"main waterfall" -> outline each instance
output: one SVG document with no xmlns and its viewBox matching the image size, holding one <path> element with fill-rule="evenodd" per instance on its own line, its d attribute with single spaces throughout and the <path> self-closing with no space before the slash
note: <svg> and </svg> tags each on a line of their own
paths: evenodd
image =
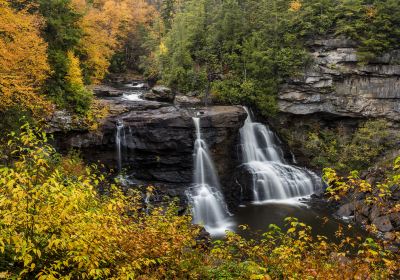
<svg viewBox="0 0 400 280">
<path fill-rule="evenodd" d="M 224 198 L 220 190 L 219 180 L 213 163 L 208 151 L 207 143 L 201 138 L 200 119 L 198 118 L 193 118 L 194 123 L 196 130 L 196 138 L 194 146 L 194 184 L 186 192 L 187 196 L 192 207 L 193 215 L 193 223 L 204 225 L 206 229 L 210 234 L 215 235 L 223 234 L 228 227 L 229 226 L 228 219 L 230 215 L 227 208 Z"/>
<path fill-rule="evenodd" d="M 315 192 L 318 187 L 318 177 L 311 171 L 288 164 L 284 158 L 284 153 L 277 142 L 277 138 L 271 130 L 266 126 L 260 123 L 253 122 L 249 111 L 246 107 L 245 109 L 248 114 L 244 127 L 240 130 L 242 154 L 244 164 L 252 174 L 253 180 L 253 185 L 254 201 L 259 203 L 271 200 L 282 200 L 310 195 Z"/>
</svg>

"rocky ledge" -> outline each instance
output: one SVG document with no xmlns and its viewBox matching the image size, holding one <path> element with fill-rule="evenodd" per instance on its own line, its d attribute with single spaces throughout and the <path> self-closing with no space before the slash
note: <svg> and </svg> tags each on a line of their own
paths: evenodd
<svg viewBox="0 0 400 280">
<path fill-rule="evenodd" d="M 350 40 L 334 38 L 313 41 L 309 46 L 310 52 L 315 62 L 306 69 L 300 77 L 294 78 L 282 87 L 278 97 L 279 108 L 281 112 L 299 115 L 311 115 L 317 113 L 325 113 L 340 117 L 361 117 L 384 118 L 400 122 L 400 50 L 389 53 L 365 65 L 361 64 L 357 56 L 356 44 Z"/>
<path fill-rule="evenodd" d="M 221 180 L 222 185 L 227 190 L 232 183 L 233 173 L 237 163 L 236 147 L 238 139 L 239 129 L 242 127 L 247 114 L 241 106 L 218 106 L 190 108 L 177 106 L 170 103 L 143 100 L 131 101 L 120 98 L 107 98 L 100 101 L 110 106 L 109 115 L 97 131 L 63 129 L 64 125 L 69 127 L 66 121 L 54 119 L 51 132 L 54 136 L 55 146 L 62 151 L 73 149 L 79 149 L 86 160 L 90 162 L 100 162 L 115 170 L 118 166 L 117 137 L 117 125 L 120 124 L 119 136 L 121 143 L 121 165 L 133 184 L 153 184 L 171 195 L 181 195 L 186 187 L 192 183 L 193 161 L 193 152 L 195 136 L 195 130 L 192 117 L 198 115 L 201 119 L 202 136 L 208 144 Z"/>
</svg>

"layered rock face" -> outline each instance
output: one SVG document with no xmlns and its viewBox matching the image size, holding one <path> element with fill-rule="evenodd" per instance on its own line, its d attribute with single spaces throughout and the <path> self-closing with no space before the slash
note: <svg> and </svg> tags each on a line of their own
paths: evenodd
<svg viewBox="0 0 400 280">
<path fill-rule="evenodd" d="M 318 132 L 324 129 L 341 130 L 344 135 L 351 136 L 360 124 L 368 119 L 385 119 L 389 123 L 388 131 L 391 139 L 397 141 L 400 134 L 400 50 L 394 51 L 376 59 L 368 64 L 361 64 L 357 56 L 357 45 L 349 40 L 332 38 L 310 42 L 309 49 L 314 61 L 304 72 L 301 76 L 290 80 L 282 87 L 278 95 L 278 103 L 280 112 L 277 117 L 269 120 L 272 125 L 289 144 L 300 165 L 310 166 L 310 160 L 314 155 L 306 153 L 304 147 L 309 140 L 308 133 L 313 132 Z M 392 231 L 399 229 L 399 213 L 388 214 L 375 207 L 367 206 L 362 196 L 353 202 L 341 201 L 335 214 L 340 217 L 354 216 L 353 221 L 363 224 L 375 224 L 378 230 L 384 233 L 386 239 L 394 240 Z M 370 165 L 378 164 L 379 160 L 390 162 L 400 154 L 398 142 L 397 146 L 381 155 Z M 398 203 L 398 186 L 393 186 L 393 203 Z M 372 166 L 366 174 L 374 173 L 379 167 Z M 376 174 L 371 174 L 374 183 L 379 180 Z"/>
<path fill-rule="evenodd" d="M 351 40 L 334 38 L 327 38 L 320 40 L 315 40 L 308 45 L 313 61 L 300 76 L 290 79 L 282 86 L 278 96 L 279 113 L 276 118 L 269 118 L 270 124 L 289 145 L 301 166 L 315 167 L 310 165 L 310 159 L 313 155 L 307 154 L 303 148 L 309 139 L 309 132 L 317 132 L 326 128 L 335 130 L 339 129 L 349 136 L 353 134 L 355 130 L 362 123 L 369 119 L 384 119 L 388 121 L 390 135 L 394 137 L 400 133 L 400 50 L 389 53 L 367 64 L 361 64 L 357 55 L 357 44 Z"/>
<path fill-rule="evenodd" d="M 396 121 L 400 121 L 400 51 L 394 51 L 366 65 L 360 65 L 357 55 L 356 44 L 350 40 L 340 39 L 328 39 L 324 40 L 317 40 L 310 44 L 309 48 L 315 63 L 309 67 L 300 78 L 293 79 L 283 86 L 278 97 L 279 108 L 281 112 L 298 115 L 309 115 L 317 113 L 324 113 L 342 117 L 363 118 L 367 117 L 378 118 L 385 118 Z"/>
<path fill-rule="evenodd" d="M 154 184 L 170 195 L 181 195 L 186 187 L 192 183 L 193 169 L 193 154 L 195 131 L 192 116 L 199 115 L 201 120 L 202 135 L 209 147 L 221 180 L 221 185 L 227 188 L 232 184 L 233 172 L 238 162 L 235 152 L 240 128 L 241 128 L 247 115 L 241 106 L 216 106 L 204 108 L 189 109 L 155 101 L 129 101 L 115 98 L 102 101 L 108 103 L 110 110 L 110 114 L 102 125 L 99 130 L 93 132 L 74 130 L 63 131 L 54 127 L 51 131 L 55 137 L 56 146 L 61 150 L 67 150 L 72 148 L 79 149 L 86 160 L 93 162 L 99 161 L 109 167 L 115 169 L 118 165 L 118 156 L 116 144 L 117 123 L 121 124 L 120 134 L 121 144 L 121 162 L 123 168 L 132 180 L 138 184 Z"/>
</svg>

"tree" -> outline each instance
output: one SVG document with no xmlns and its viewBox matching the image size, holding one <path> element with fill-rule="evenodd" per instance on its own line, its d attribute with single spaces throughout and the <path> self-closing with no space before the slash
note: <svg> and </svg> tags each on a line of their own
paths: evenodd
<svg viewBox="0 0 400 280">
<path fill-rule="evenodd" d="M 47 45 L 40 36 L 41 20 L 40 16 L 28 14 L 26 11 L 16 11 L 10 7 L 9 3 L 4 0 L 0 0 L 0 113 L 14 107 L 19 107 L 21 110 L 30 112 L 37 118 L 46 116 L 51 110 L 50 104 L 40 93 L 41 88 L 49 73 L 49 66 L 47 62 Z"/>
<path fill-rule="evenodd" d="M 83 107 L 88 109 L 88 105 L 80 108 L 73 107 L 76 103 L 73 97 L 82 95 L 79 93 L 70 92 L 76 88 L 70 85 L 66 77 L 69 65 L 69 59 L 67 53 L 74 50 L 80 41 L 82 36 L 82 31 L 79 25 L 79 21 L 82 15 L 75 11 L 71 5 L 71 0 L 39 0 L 39 10 L 45 20 L 45 27 L 43 30 L 43 34 L 49 46 L 48 56 L 51 67 L 52 73 L 46 82 L 46 92 L 60 108 L 71 108 L 71 111 L 80 112 Z M 77 100 L 78 104 L 82 102 Z"/>
</svg>

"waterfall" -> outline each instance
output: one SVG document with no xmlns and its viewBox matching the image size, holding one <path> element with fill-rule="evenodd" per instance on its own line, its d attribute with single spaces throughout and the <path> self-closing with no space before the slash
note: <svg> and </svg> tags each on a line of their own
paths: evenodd
<svg viewBox="0 0 400 280">
<path fill-rule="evenodd" d="M 283 152 L 274 133 L 266 126 L 260 123 L 253 122 L 249 110 L 245 108 L 248 115 L 244 125 L 240 131 L 242 154 L 244 164 L 252 174 L 253 180 L 253 185 L 254 201 L 258 203 L 270 200 L 282 200 L 310 195 L 315 192 L 318 185 L 318 177 L 312 172 L 302 168 L 291 165 L 286 162 Z"/>
<path fill-rule="evenodd" d="M 193 223 L 204 225 L 208 232 L 213 235 L 223 234 L 228 227 L 227 219 L 230 215 L 227 208 L 224 198 L 220 190 L 219 180 L 212 160 L 209 154 L 208 148 L 205 141 L 202 139 L 199 118 L 193 118 L 194 123 L 196 130 L 196 138 L 194 146 L 194 174 L 193 178 L 194 184 L 186 192 L 186 194 L 192 207 L 193 215 Z"/>
<path fill-rule="evenodd" d="M 123 123 L 121 120 L 118 120 L 116 124 L 116 134 L 115 138 L 117 157 L 118 171 L 121 172 L 122 168 L 122 144 L 127 144 L 122 142 L 126 141 L 125 140 L 124 124 Z"/>
</svg>

